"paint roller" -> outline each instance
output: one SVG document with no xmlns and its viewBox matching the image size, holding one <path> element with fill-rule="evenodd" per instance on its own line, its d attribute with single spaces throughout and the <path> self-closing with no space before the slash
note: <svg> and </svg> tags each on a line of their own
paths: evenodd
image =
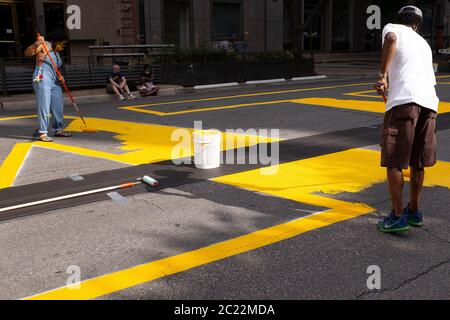
<svg viewBox="0 0 450 320">
<path fill-rule="evenodd" d="M 66 81 L 61 81 L 63 86 L 73 105 L 79 118 L 80 118 L 83 124 L 83 126 L 81 126 L 81 131 L 85 133 L 97 133 L 98 131 L 97 129 L 91 128 L 88 127 L 87 123 L 82 115 L 80 110 L 78 107 L 75 99 L 68 88 L 65 82 Z M 47 47 L 45 41 L 42 45 L 46 53 L 49 58 L 52 65 L 59 78 L 63 78 L 62 75 L 53 59 L 50 54 L 49 50 Z M 42 37 L 41 36 L 38 32 L 38 39 Z"/>
<path fill-rule="evenodd" d="M 136 186 L 140 184 L 145 184 L 155 188 L 160 186 L 159 182 L 155 179 L 147 175 L 142 178 L 139 178 L 134 181 L 125 183 L 118 185 L 103 188 L 87 191 L 72 194 L 68 195 L 51 198 L 22 204 L 12 206 L 3 208 L 0 208 L 0 213 L 5 212 L 31 207 L 39 205 L 51 203 L 70 199 L 77 198 L 89 195 L 112 191 L 117 190 L 122 190 L 130 188 Z"/>
</svg>

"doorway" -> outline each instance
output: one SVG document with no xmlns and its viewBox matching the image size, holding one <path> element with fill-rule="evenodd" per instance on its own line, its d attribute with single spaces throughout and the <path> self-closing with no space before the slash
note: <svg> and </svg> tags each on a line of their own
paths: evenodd
<svg viewBox="0 0 450 320">
<path fill-rule="evenodd" d="M 15 57 L 22 56 L 25 48 L 33 42 L 36 36 L 34 34 L 34 27 L 32 9 L 29 1 L 16 1 L 12 2 L 0 2 L 0 57 Z"/>
<path fill-rule="evenodd" d="M 191 40 L 191 1 L 182 1 L 170 0 L 164 2 L 164 27 L 165 41 L 166 43 L 173 44 L 178 47 L 186 49 L 190 48 Z"/>
<path fill-rule="evenodd" d="M 0 3 L 0 17 L 1 15 L 0 24 L 0 57 L 13 57 L 17 52 L 15 31 L 13 13 L 13 4 Z"/>
<path fill-rule="evenodd" d="M 304 49 L 307 51 L 323 51 L 323 33 L 324 17 L 324 13 L 319 11 L 315 13 L 308 28 L 305 30 L 304 37 Z M 309 16 L 312 12 L 312 10 L 305 10 L 305 16 Z"/>
</svg>

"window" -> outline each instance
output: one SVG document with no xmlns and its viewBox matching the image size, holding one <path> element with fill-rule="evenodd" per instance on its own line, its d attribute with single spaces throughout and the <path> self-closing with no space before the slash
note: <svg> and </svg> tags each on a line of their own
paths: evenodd
<svg viewBox="0 0 450 320">
<path fill-rule="evenodd" d="M 213 38 L 217 39 L 238 38 L 242 36 L 241 28 L 242 24 L 241 22 L 242 18 L 241 9 L 241 2 L 224 2 L 214 1 L 213 4 L 212 17 L 213 15 Z"/>
<path fill-rule="evenodd" d="M 65 13 L 64 4 L 60 3 L 44 2 L 43 6 L 44 8 L 46 35 L 49 38 L 53 40 L 61 40 L 65 38 Z"/>
<path fill-rule="evenodd" d="M 0 17 L 1 15 L 0 24 L 0 56 L 14 56 L 15 52 L 15 38 L 13 18 L 13 13 L 12 8 L 10 4 L 0 4 Z"/>
<path fill-rule="evenodd" d="M 138 38 L 140 44 L 145 44 L 146 42 L 146 16 L 146 9 L 145 0 L 139 0 L 138 5 L 138 10 L 139 30 L 139 34 Z"/>
<path fill-rule="evenodd" d="M 332 49 L 338 51 L 344 51 L 349 50 L 349 23 L 350 25 L 349 17 L 349 11 L 348 4 L 344 3 L 343 5 L 333 6 L 332 17 Z"/>
</svg>

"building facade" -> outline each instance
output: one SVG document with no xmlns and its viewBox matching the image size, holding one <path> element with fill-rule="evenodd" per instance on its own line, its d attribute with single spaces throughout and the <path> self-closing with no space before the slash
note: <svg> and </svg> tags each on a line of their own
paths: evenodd
<svg viewBox="0 0 450 320">
<path fill-rule="evenodd" d="M 445 0 L 413 1 L 393 0 L 389 1 L 373 0 L 95 0 L 0 0 L 0 57 L 16 57 L 22 55 L 25 47 L 35 40 L 38 31 L 51 40 L 69 40 L 68 53 L 73 56 L 85 56 L 89 54 L 88 46 L 95 45 L 174 44 L 178 47 L 186 49 L 205 47 L 214 47 L 217 43 L 226 40 L 244 43 L 247 52 L 275 52 L 294 49 L 293 38 L 298 37 L 295 43 L 301 50 L 321 52 L 372 51 L 379 50 L 381 30 L 369 30 L 366 26 L 368 5 L 380 5 L 382 16 L 382 25 L 391 21 L 396 11 L 404 4 L 416 4 L 424 10 L 425 22 L 422 31 L 424 35 L 434 47 L 449 46 L 450 23 L 450 3 Z M 68 30 L 66 26 L 67 10 L 69 5 L 78 5 L 81 10 L 81 30 Z"/>
</svg>

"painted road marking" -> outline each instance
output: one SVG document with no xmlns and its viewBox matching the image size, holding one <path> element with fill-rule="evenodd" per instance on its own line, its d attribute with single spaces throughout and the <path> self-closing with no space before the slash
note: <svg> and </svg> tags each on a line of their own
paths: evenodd
<svg viewBox="0 0 450 320">
<path fill-rule="evenodd" d="M 355 84 L 339 85 L 331 86 L 315 87 L 311 88 L 295 89 L 279 91 L 260 92 L 256 93 L 225 96 L 216 97 L 200 99 L 184 100 L 166 102 L 158 103 L 146 104 L 131 106 L 125 106 L 118 108 L 131 111 L 144 113 L 161 116 L 165 116 L 174 115 L 170 113 L 171 112 L 166 113 L 158 111 L 143 109 L 144 108 L 154 107 L 179 104 L 200 102 L 213 101 L 232 99 L 250 97 L 264 96 L 271 95 L 276 95 L 290 93 L 303 92 L 324 90 L 333 89 L 352 87 L 370 85 L 370 83 L 359 83 Z M 195 112 L 194 110 L 190 110 L 190 112 Z M 187 111 L 180 114 L 188 113 Z"/>
<path fill-rule="evenodd" d="M 343 95 L 362 97 L 367 97 L 381 100 L 379 101 L 355 100 L 350 100 L 327 98 L 317 98 L 313 97 L 309 98 L 291 99 L 268 101 L 264 101 L 251 103 L 228 105 L 193 109 L 169 112 L 165 112 L 147 109 L 139 109 L 139 112 L 151 114 L 163 117 L 203 112 L 209 112 L 241 108 L 245 107 L 270 106 L 285 103 L 294 103 L 315 106 L 319 106 L 344 109 L 380 113 L 384 113 L 386 109 L 385 104 L 381 97 L 376 95 L 369 95 L 365 93 L 373 92 L 373 90 L 368 91 L 362 91 L 347 93 Z M 439 107 L 440 109 L 440 114 L 442 114 L 450 112 L 450 103 L 446 102 L 441 102 Z M 121 108 L 133 111 L 135 107 L 123 107 Z"/>
<path fill-rule="evenodd" d="M 9 117 L 0 118 L 0 121 L 9 121 L 21 119 L 26 119 L 37 118 L 37 115 L 27 115 L 23 116 L 19 116 Z"/>
<path fill-rule="evenodd" d="M 354 203 L 337 199 L 339 194 L 343 192 L 357 193 L 374 185 L 385 181 L 385 170 L 379 166 L 379 152 L 370 150 L 356 149 L 279 165 L 275 175 L 264 175 L 264 168 L 213 179 L 213 181 L 317 206 L 332 208 L 323 212 L 271 227 L 192 251 L 87 280 L 81 282 L 79 291 L 63 287 L 30 297 L 34 300 L 48 300 L 93 299 L 182 272 L 295 237 L 305 233 L 368 214 L 375 210 L 369 206 L 361 203 Z M 427 186 L 442 186 L 450 188 L 450 176 L 441 174 L 450 170 L 450 163 L 438 162 L 437 166 L 427 170 Z"/>
<path fill-rule="evenodd" d="M 187 110 L 178 111 L 170 112 L 163 112 L 152 110 L 146 109 L 142 109 L 141 112 L 160 116 L 162 117 L 167 116 L 171 116 L 185 114 L 213 111 L 232 109 L 255 106 L 275 105 L 276 104 L 290 102 L 290 100 L 279 100 L 275 101 L 267 101 L 252 103 L 241 104 L 221 106 L 212 107 L 204 108 L 198 108 Z M 130 110 L 132 109 L 127 109 Z"/>
<path fill-rule="evenodd" d="M 356 92 L 344 93 L 344 95 L 349 96 L 364 97 L 381 99 L 383 98 L 379 95 L 378 95 L 376 91 L 372 89 L 373 90 L 358 91 Z"/>
<path fill-rule="evenodd" d="M 82 282 L 79 291 L 64 287 L 30 297 L 25 300 L 85 300 L 98 298 L 116 292 L 172 275 L 253 250 L 297 236 L 310 231 L 326 227 L 332 224 L 354 218 L 362 214 L 359 212 L 330 210 L 320 213 L 262 230 L 233 239 L 196 250 L 138 266 L 128 269 L 87 280 Z M 366 209 L 368 214 L 373 210 Z"/>
<path fill-rule="evenodd" d="M 117 162 L 132 166 L 188 157 L 193 157 L 193 141 L 172 139 L 172 135 L 178 130 L 182 130 L 191 139 L 194 129 L 148 124 L 137 123 L 106 119 L 86 118 L 89 125 L 102 131 L 117 134 L 113 137 L 123 144 L 117 148 L 126 153 L 110 153 L 87 148 L 55 143 L 32 142 L 25 144 L 17 144 L 6 159 L 0 166 L 0 189 L 12 186 L 18 171 L 26 159 L 26 155 L 32 146 L 66 152 L 88 157 L 103 159 Z M 248 147 L 263 143 L 279 141 L 279 139 L 266 137 L 227 133 L 222 132 L 222 151 L 230 149 Z M 75 118 L 65 130 L 74 132 L 81 132 L 82 123 L 80 118 Z M 179 146 L 181 141 L 184 148 L 180 148 L 180 154 L 173 155 L 174 146 Z"/>
<path fill-rule="evenodd" d="M 372 101 L 353 100 L 349 100 L 326 98 L 303 98 L 301 99 L 292 100 L 291 102 L 305 105 L 309 105 L 326 107 L 344 109 L 360 111 L 372 112 L 379 113 L 384 113 L 386 109 L 384 102 Z"/>
<path fill-rule="evenodd" d="M 374 185 L 385 182 L 385 169 L 380 167 L 380 152 L 366 149 L 354 149 L 341 152 L 279 165 L 277 175 L 263 175 L 264 169 L 260 169 L 231 175 L 214 179 L 214 181 L 253 191 L 260 192 L 316 206 L 323 206 L 336 209 L 348 206 L 348 202 L 317 195 L 319 194 L 337 195 L 342 192 L 357 193 Z M 443 175 L 442 172 L 450 172 L 450 162 L 439 162 L 435 167 L 427 169 L 426 187 L 439 186 L 450 188 L 450 175 Z"/>
<path fill-rule="evenodd" d="M 0 167 L 0 189 L 6 188 L 12 186 L 15 180 L 19 173 L 21 168 L 27 157 L 27 156 L 33 145 L 33 143 L 17 143 L 13 148 Z"/>
<path fill-rule="evenodd" d="M 304 98 L 300 99 L 292 100 L 289 102 L 301 104 L 335 108 L 369 112 L 378 113 L 385 113 L 386 107 L 384 102 L 356 100 L 335 99 L 329 98 Z M 446 102 L 440 102 L 439 107 L 439 113 L 442 114 L 450 112 L 450 103 Z"/>
</svg>

